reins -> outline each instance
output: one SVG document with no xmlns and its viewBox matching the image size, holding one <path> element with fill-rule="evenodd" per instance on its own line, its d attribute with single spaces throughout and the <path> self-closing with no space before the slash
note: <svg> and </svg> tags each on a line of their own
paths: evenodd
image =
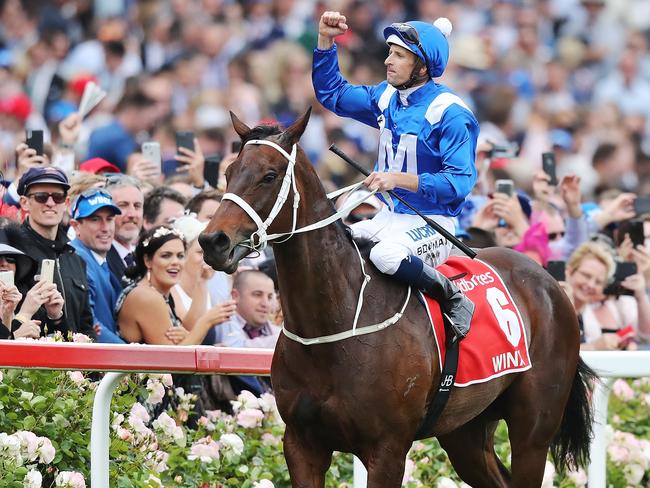
<svg viewBox="0 0 650 488">
<path fill-rule="evenodd" d="M 287 153 L 282 147 L 271 141 L 259 139 L 246 141 L 245 145 L 266 145 L 274 148 L 288 160 L 288 166 L 277 198 L 266 220 L 262 219 L 249 203 L 234 193 L 227 193 L 223 195 L 222 200 L 230 200 L 241 208 L 253 221 L 258 226 L 249 239 L 239 244 L 258 252 L 266 248 L 268 242 L 287 237 L 277 243 L 285 242 L 295 234 L 307 232 L 325 227 L 340 219 L 359 205 L 360 201 L 353 201 L 345 205 L 332 215 L 324 219 L 297 229 L 297 217 L 300 199 L 295 176 L 295 169 L 297 150 L 297 144 L 292 145 L 291 153 Z M 304 345 L 309 345 L 335 342 L 356 336 L 372 333 L 386 328 L 398 322 L 410 300 L 412 288 L 408 287 L 407 297 L 400 311 L 388 319 L 380 323 L 357 328 L 358 320 L 362 309 L 364 291 L 371 278 L 366 272 L 365 263 L 356 243 L 352 240 L 360 262 L 363 278 L 356 309 L 352 329 L 339 333 L 313 338 L 304 338 L 289 331 L 283 326 L 282 331 L 288 338 Z M 290 189 L 294 190 L 292 227 L 290 232 L 273 234 L 267 234 L 267 230 L 282 209 L 288 198 Z M 359 187 L 363 183 L 358 183 L 329 194 L 327 198 L 332 198 L 341 194 Z M 376 193 L 370 192 L 366 199 Z M 391 198 L 385 200 L 392 203 Z"/>
</svg>

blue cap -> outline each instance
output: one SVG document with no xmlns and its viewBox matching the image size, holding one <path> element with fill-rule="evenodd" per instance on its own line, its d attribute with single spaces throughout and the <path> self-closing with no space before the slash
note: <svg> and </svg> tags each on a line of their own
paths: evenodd
<svg viewBox="0 0 650 488">
<path fill-rule="evenodd" d="M 77 220 L 89 217 L 102 208 L 108 207 L 112 210 L 114 214 L 122 214 L 121 210 L 113 202 L 111 195 L 105 191 L 100 189 L 91 189 L 79 195 L 75 201 L 72 212 L 72 219 Z"/>
<path fill-rule="evenodd" d="M 70 187 L 67 177 L 63 171 L 55 167 L 51 166 L 44 167 L 40 166 L 38 167 L 33 167 L 23 174 L 18 183 L 17 190 L 18 195 L 25 195 L 29 187 L 35 184 L 55 184 L 63 186 L 66 192 Z"/>
<path fill-rule="evenodd" d="M 554 147 L 558 147 L 564 150 L 569 151 L 573 149 L 574 142 L 571 133 L 563 129 L 552 129 L 549 134 L 551 142 Z"/>
</svg>

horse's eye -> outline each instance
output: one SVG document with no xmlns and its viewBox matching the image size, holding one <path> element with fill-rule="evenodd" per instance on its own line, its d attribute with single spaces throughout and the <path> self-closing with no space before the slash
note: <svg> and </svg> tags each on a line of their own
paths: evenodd
<svg viewBox="0 0 650 488">
<path fill-rule="evenodd" d="M 277 177 L 278 176 L 277 173 L 273 172 L 269 172 L 263 177 L 262 181 L 265 183 L 270 183 L 274 181 Z"/>
</svg>

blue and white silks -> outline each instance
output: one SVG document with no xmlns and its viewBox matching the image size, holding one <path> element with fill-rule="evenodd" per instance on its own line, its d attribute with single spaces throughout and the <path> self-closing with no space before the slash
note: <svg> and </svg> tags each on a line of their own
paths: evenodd
<svg viewBox="0 0 650 488">
<path fill-rule="evenodd" d="M 431 80 L 411 92 L 403 101 L 398 90 L 385 81 L 375 86 L 356 86 L 349 83 L 342 77 L 338 64 L 336 44 L 329 50 L 314 50 L 312 78 L 317 98 L 323 106 L 340 116 L 349 117 L 380 130 L 379 148 L 375 171 L 405 172 L 418 175 L 419 184 L 417 193 L 398 188 L 394 191 L 415 208 L 427 215 L 458 216 L 465 198 L 471 191 L 476 181 L 475 153 L 479 128 L 477 120 L 464 102 L 447 87 Z M 414 214 L 411 210 L 395 200 L 395 213 Z"/>
</svg>

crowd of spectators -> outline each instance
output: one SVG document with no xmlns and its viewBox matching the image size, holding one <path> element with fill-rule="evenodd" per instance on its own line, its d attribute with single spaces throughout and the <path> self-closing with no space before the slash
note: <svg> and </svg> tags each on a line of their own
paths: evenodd
<svg viewBox="0 0 650 488">
<path fill-rule="evenodd" d="M 311 79 L 311 54 L 316 42 L 318 18 L 325 9 L 346 13 L 350 30 L 337 40 L 342 69 L 352 83 L 373 84 L 385 77 L 383 27 L 399 20 L 449 18 L 453 25 L 450 63 L 442 80 L 467 102 L 482 126 L 477 157 L 479 181 L 458 219 L 458 235 L 476 247 L 505 246 L 524 252 L 550 270 L 563 269 L 557 277 L 580 314 L 584 349 L 626 349 L 646 346 L 650 335 L 650 223 L 641 203 L 650 192 L 650 25 L 643 0 L 434 0 L 406 1 L 384 0 L 145 0 L 141 1 L 75 0 L 1 0 L 0 5 L 0 162 L 3 175 L 0 233 L 0 271 L 13 271 L 14 286 L 0 280 L 0 337 L 36 337 L 57 331 L 85 333 L 100 342 L 167 344 L 223 344 L 244 347 L 273 347 L 282 321 L 270 256 L 246 261 L 234 279 L 206 267 L 196 239 L 218 207 L 225 184 L 224 171 L 238 153 L 228 110 L 248 125 L 271 124 L 287 126 L 311 105 L 313 114 L 301 142 L 327 189 L 336 189 L 361 178 L 326 149 L 331 142 L 371 169 L 375 162 L 378 131 L 329 113 L 315 101 Z M 348 197 L 363 202 L 345 218 L 348 224 L 372 217 L 383 204 L 362 190 Z M 79 106 L 90 82 L 107 94 L 89 114 L 79 113 Z M 35 277 L 44 258 L 57 262 L 53 284 Z M 242 378 L 229 386 L 263 391 L 269 386 L 259 379 Z M 557 179 L 542 169 L 542 153 L 553 154 Z M 43 131 L 42 150 L 26 140 L 27 131 Z M 159 142 L 160 160 L 143 150 L 143 142 Z M 189 145 L 177 145 L 178 132 L 191 132 Z M 495 184 L 497 180 L 512 181 L 512 193 Z"/>
</svg>

